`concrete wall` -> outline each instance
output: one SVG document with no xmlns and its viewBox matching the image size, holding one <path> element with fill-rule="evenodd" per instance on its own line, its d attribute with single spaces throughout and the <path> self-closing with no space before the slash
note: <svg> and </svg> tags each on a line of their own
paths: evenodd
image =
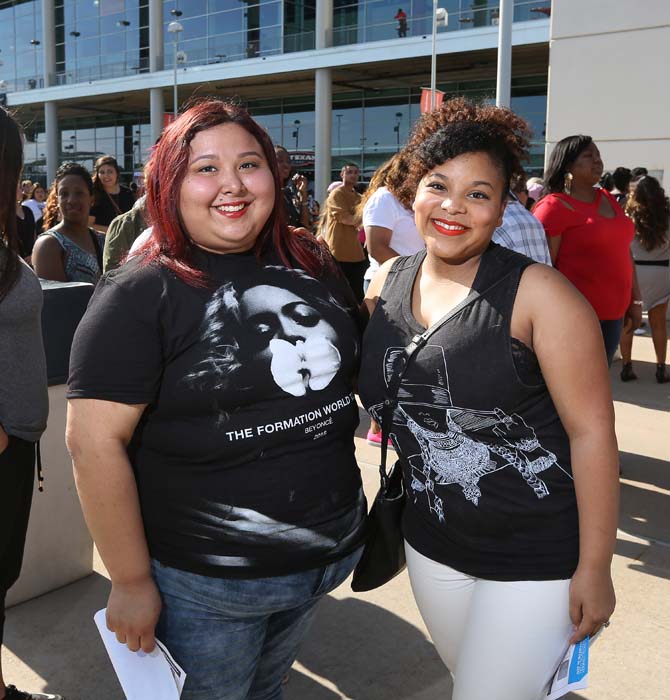
<svg viewBox="0 0 670 700">
<path fill-rule="evenodd" d="M 645 0 L 638 2 L 619 0 L 560 0 L 552 4 L 547 130 L 547 156 L 551 151 L 554 143 L 568 135 L 582 133 L 591 135 L 601 150 L 606 170 L 611 170 L 620 165 L 628 167 L 645 166 L 651 171 L 664 171 L 664 186 L 670 189 L 670 79 L 667 72 L 670 61 L 670 0 Z"/>
<path fill-rule="evenodd" d="M 40 493 L 35 486 L 21 577 L 8 593 L 7 600 L 8 607 L 65 585 L 90 574 L 93 569 L 93 543 L 84 522 L 75 488 L 70 457 L 66 449 L 64 440 L 66 412 L 65 385 L 49 387 L 49 400 L 50 412 L 47 430 L 41 441 L 42 462 L 45 479 L 44 492 Z"/>
</svg>

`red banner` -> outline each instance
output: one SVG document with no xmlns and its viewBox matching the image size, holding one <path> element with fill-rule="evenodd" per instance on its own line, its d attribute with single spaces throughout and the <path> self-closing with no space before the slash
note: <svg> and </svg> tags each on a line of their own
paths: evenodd
<svg viewBox="0 0 670 700">
<path fill-rule="evenodd" d="M 431 111 L 431 88 L 422 88 L 420 104 L 420 110 L 422 114 Z M 434 107 L 435 109 L 439 108 L 443 101 L 444 96 L 444 92 L 435 89 L 435 94 Z"/>
</svg>

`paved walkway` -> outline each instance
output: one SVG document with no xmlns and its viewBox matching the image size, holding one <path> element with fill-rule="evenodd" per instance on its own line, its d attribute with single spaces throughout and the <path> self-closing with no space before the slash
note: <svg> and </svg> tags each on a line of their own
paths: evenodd
<svg viewBox="0 0 670 700">
<path fill-rule="evenodd" d="M 595 647 L 591 659 L 591 688 L 570 699 L 605 700 L 666 700 L 670 683 L 670 582 L 670 385 L 657 385 L 653 379 L 654 364 L 650 338 L 636 338 L 634 350 L 639 381 L 623 385 L 618 379 L 618 365 L 611 370 L 622 468 L 622 504 L 614 573 L 619 603 L 612 624 Z M 324 601 L 315 625 L 291 673 L 285 700 L 389 700 L 450 700 L 451 682 L 431 643 L 413 601 L 405 573 L 384 588 L 368 594 L 353 594 L 347 582 Z M 91 615 L 105 605 L 109 584 L 99 563 L 95 574 L 79 582 L 8 610 L 6 628 L 5 677 L 23 688 L 64 694 L 68 700 L 120 700 L 124 699 L 94 627 Z M 372 497 L 376 491 L 378 451 L 364 443 L 366 420 L 362 417 L 357 446 L 367 494 Z"/>
</svg>

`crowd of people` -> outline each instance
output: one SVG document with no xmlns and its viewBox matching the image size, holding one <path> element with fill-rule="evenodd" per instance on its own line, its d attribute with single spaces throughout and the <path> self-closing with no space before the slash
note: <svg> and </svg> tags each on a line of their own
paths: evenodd
<svg viewBox="0 0 670 700">
<path fill-rule="evenodd" d="M 19 185 L 22 161 L 20 127 L 0 108 L 0 374 L 13 380 L 0 383 L 0 609 L 20 570 L 34 476 L 36 443 L 46 426 L 48 401 L 40 325 L 41 298 L 39 279 L 91 282 L 96 288 L 71 347 L 66 438 L 84 515 L 111 579 L 106 624 L 130 650 L 150 652 L 158 636 L 187 673 L 182 700 L 282 698 L 283 684 L 322 598 L 346 579 L 359 561 L 365 543 L 367 506 L 353 444 L 359 417 L 355 391 L 370 417 L 369 442 L 379 445 L 384 402 L 394 399 L 389 439 L 401 463 L 406 498 L 402 528 L 412 592 L 437 650 L 454 677 L 453 699 L 539 700 L 567 644 L 593 635 L 607 623 L 616 605 L 610 570 L 616 535 L 618 504 L 618 459 L 608 367 L 620 342 L 624 382 L 635 378 L 630 355 L 633 336 L 646 308 L 657 355 L 657 382 L 667 382 L 665 320 L 670 290 L 669 203 L 658 181 L 647 174 L 603 181 L 603 160 L 590 136 L 569 136 L 555 146 L 542 179 L 524 177 L 531 130 L 525 121 L 507 109 L 452 99 L 419 119 L 406 145 L 376 172 L 363 196 L 358 191 L 358 164 L 346 162 L 316 221 L 305 177 L 294 172 L 288 155 L 239 105 L 209 98 L 194 103 L 163 131 L 145 168 L 146 193 L 137 201 L 121 183 L 118 165 L 109 155 L 97 160 L 93 176 L 78 163 L 63 163 L 48 193 Z M 42 232 L 27 255 L 19 234 L 21 218 L 36 217 L 19 192 L 39 210 Z M 0 667 L 0 700 L 59 698 L 5 686 Z M 423 336 L 431 338 L 406 362 L 407 347 Z"/>
</svg>

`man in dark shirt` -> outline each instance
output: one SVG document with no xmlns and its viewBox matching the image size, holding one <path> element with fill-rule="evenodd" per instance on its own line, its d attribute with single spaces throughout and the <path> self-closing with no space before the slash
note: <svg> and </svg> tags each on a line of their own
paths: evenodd
<svg viewBox="0 0 670 700">
<path fill-rule="evenodd" d="M 283 146 L 275 145 L 275 152 L 279 168 L 279 172 L 283 187 L 282 194 L 285 215 L 287 223 L 291 226 L 309 228 L 311 222 L 307 194 L 307 181 L 305 177 L 297 173 L 293 174 L 289 153 Z"/>
</svg>

